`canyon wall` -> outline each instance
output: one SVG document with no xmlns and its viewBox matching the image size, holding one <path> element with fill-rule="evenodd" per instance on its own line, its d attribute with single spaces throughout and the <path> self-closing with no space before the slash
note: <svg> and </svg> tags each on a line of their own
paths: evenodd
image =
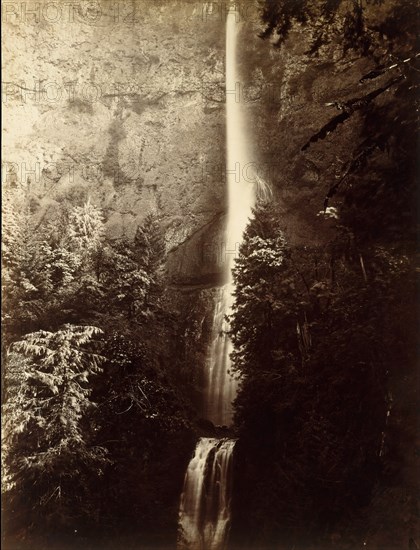
<svg viewBox="0 0 420 550">
<path fill-rule="evenodd" d="M 57 203 L 67 198 L 75 204 L 89 197 L 104 209 L 109 237 L 133 236 L 138 225 L 149 212 L 154 211 L 160 216 L 166 231 L 170 270 L 175 283 L 196 282 L 202 275 L 205 280 L 214 278 L 218 267 L 212 264 L 214 241 L 225 210 L 223 173 L 224 153 L 224 32 L 222 19 L 210 20 L 206 18 L 202 3 L 187 2 L 117 1 L 104 0 L 100 2 L 60 3 L 44 2 L 16 4 L 8 3 L 3 6 L 3 20 L 5 24 L 5 77 L 3 106 L 5 118 L 4 183 L 12 181 L 29 188 L 36 216 L 53 218 Z"/>
<path fill-rule="evenodd" d="M 224 89 L 224 36 L 225 2 L 162 1 L 104 1 L 63 4 L 45 2 L 4 5 L 2 14 L 5 25 L 5 77 L 3 106 L 5 123 L 4 182 L 15 180 L 31 189 L 33 208 L 39 217 L 53 217 L 57 203 L 66 198 L 73 202 L 83 202 L 88 196 L 104 209 L 109 237 L 131 236 L 147 213 L 154 210 L 161 216 L 166 232 L 170 281 L 176 286 L 207 286 L 217 284 L 226 253 L 222 235 L 226 207 Z M 248 107 L 255 147 L 259 157 L 258 173 L 279 193 L 284 207 L 285 228 L 290 240 L 314 240 L 322 234 L 323 226 L 318 216 L 326 186 L 318 180 L 327 165 L 333 175 L 347 159 L 340 152 L 299 151 L 309 136 L 331 117 L 335 108 L 325 104 L 357 95 L 358 80 L 365 69 L 365 60 L 348 68 L 344 62 L 315 61 L 304 54 L 308 39 L 295 31 L 284 50 L 277 50 L 257 36 L 260 29 L 256 2 L 241 2 L 237 7 L 237 20 L 242 26 L 241 46 L 242 68 L 248 87 L 231 91 Z M 352 136 L 352 124 L 346 124 L 331 138 L 344 150 Z"/>
<path fill-rule="evenodd" d="M 149 212 L 158 213 L 166 232 L 168 281 L 178 308 L 184 312 L 191 353 L 186 351 L 185 362 L 194 365 L 193 383 L 199 393 L 199 363 L 205 353 L 210 323 L 214 289 L 220 284 L 227 255 L 223 234 L 226 209 L 224 50 L 224 36 L 227 2 L 165 1 L 139 0 L 58 3 L 42 2 L 3 5 L 5 77 L 3 103 L 5 134 L 3 184 L 22 185 L 29 193 L 31 208 L 37 220 L 54 219 L 60 203 L 66 200 L 73 204 L 82 204 L 88 197 L 103 209 L 109 238 L 133 237 L 137 227 Z M 314 59 L 305 53 L 312 38 L 297 27 L 281 50 L 257 37 L 261 29 L 257 2 L 237 2 L 234 15 L 241 28 L 239 39 L 240 70 L 247 85 L 227 91 L 246 106 L 259 177 L 267 182 L 280 202 L 287 240 L 300 244 L 318 244 L 327 237 L 332 220 L 320 214 L 327 189 L 348 160 L 347 148 L 359 130 L 357 113 L 321 143 L 304 151 L 300 150 L 309 138 L 338 111 L 334 105 L 359 95 L 359 79 L 367 69 L 367 60 L 351 62 L 327 54 Z M 238 166 L 229 169 L 246 171 L 249 167 Z"/>
</svg>

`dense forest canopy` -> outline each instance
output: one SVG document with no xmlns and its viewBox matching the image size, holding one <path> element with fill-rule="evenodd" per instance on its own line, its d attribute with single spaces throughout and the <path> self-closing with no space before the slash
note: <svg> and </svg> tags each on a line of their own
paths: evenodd
<svg viewBox="0 0 420 550">
<path fill-rule="evenodd" d="M 143 518 L 139 528 L 153 533 L 166 532 L 167 525 L 157 525 L 153 508 L 159 506 L 165 491 L 178 491 L 177 476 L 164 482 L 161 471 L 167 467 L 183 468 L 183 455 L 179 459 L 176 448 L 168 458 L 168 466 L 158 457 L 182 435 L 188 446 L 192 413 L 172 374 L 170 354 L 176 341 L 173 326 L 174 315 L 165 295 L 164 242 L 158 219 L 150 213 L 132 239 L 109 240 L 106 236 L 102 212 L 88 200 L 79 206 L 64 200 L 55 220 L 46 221 L 36 228 L 27 193 L 13 187 L 5 191 L 4 208 L 3 294 L 4 300 L 4 352 L 6 356 L 4 375 L 4 437 L 6 533 L 14 533 L 16 544 L 46 544 L 52 548 L 67 544 L 85 544 L 90 530 L 96 534 L 106 527 L 103 544 L 108 536 L 124 532 L 122 525 L 131 526 L 137 517 Z M 176 514 L 170 512 L 166 521 L 176 521 Z"/>
</svg>

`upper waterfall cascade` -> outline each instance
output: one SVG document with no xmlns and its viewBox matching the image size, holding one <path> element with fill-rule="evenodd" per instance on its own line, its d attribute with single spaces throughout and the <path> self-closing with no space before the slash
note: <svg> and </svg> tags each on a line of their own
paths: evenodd
<svg viewBox="0 0 420 550">
<path fill-rule="evenodd" d="M 233 294 L 234 288 L 232 272 L 235 257 L 239 254 L 239 247 L 255 201 L 258 179 L 253 171 L 253 164 L 247 137 L 249 133 L 246 126 L 246 119 L 240 92 L 243 88 L 237 62 L 237 41 L 239 26 L 233 12 L 227 15 L 226 28 L 226 77 L 225 82 L 226 104 L 226 174 L 228 198 L 228 213 L 224 247 L 226 254 L 224 261 L 227 282 L 219 292 L 214 317 L 212 338 L 206 366 L 205 416 L 216 425 L 224 425 L 229 426 L 232 422 L 232 402 L 236 395 L 238 383 L 231 371 L 230 353 L 233 347 L 227 333 L 228 327 L 224 317 L 230 313 L 233 302 Z"/>
<path fill-rule="evenodd" d="M 239 25 L 233 12 L 227 14 L 226 29 L 226 168 L 228 199 L 228 212 L 225 236 L 225 251 L 226 284 L 217 293 L 210 346 L 206 366 L 206 384 L 204 398 L 204 416 L 216 425 L 232 425 L 232 403 L 236 395 L 238 382 L 232 373 L 230 356 L 232 344 L 228 335 L 226 316 L 232 311 L 234 286 L 232 269 L 254 204 L 259 183 L 258 178 L 249 177 L 250 158 L 245 118 L 242 104 L 236 92 L 241 84 L 237 61 L 237 41 Z M 231 473 L 235 439 L 200 438 L 186 473 L 180 507 L 180 518 L 179 549 L 192 550 L 221 550 L 226 548 L 230 523 Z"/>
</svg>

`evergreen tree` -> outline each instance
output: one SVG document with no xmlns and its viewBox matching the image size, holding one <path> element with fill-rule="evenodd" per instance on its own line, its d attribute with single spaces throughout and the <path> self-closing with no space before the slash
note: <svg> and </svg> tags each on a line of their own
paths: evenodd
<svg viewBox="0 0 420 550">
<path fill-rule="evenodd" d="M 163 267 L 165 259 L 165 241 L 158 221 L 155 215 L 151 214 L 146 217 L 144 222 L 138 227 L 133 241 L 123 238 L 111 243 L 110 247 L 104 252 L 101 280 L 107 291 L 107 300 L 118 314 L 124 313 L 125 319 L 132 320 L 146 329 L 146 324 L 156 333 L 157 325 L 150 325 L 151 321 L 159 322 L 164 306 L 164 274 Z"/>
<path fill-rule="evenodd" d="M 134 249 L 138 264 L 149 273 L 157 271 L 163 264 L 165 257 L 165 243 L 164 236 L 157 217 L 154 213 L 150 213 L 146 217 L 142 224 L 138 226 L 134 239 Z"/>
<path fill-rule="evenodd" d="M 101 273 L 103 268 L 105 243 L 105 227 L 101 210 L 88 200 L 84 205 L 71 207 L 68 212 L 62 212 L 66 230 L 58 235 L 53 227 L 48 228 L 46 232 L 51 248 L 51 264 L 52 278 L 54 285 L 51 300 L 56 305 L 51 317 L 56 318 L 58 324 L 65 322 L 98 322 L 97 315 L 103 308 L 105 293 L 101 279 Z"/>
<path fill-rule="evenodd" d="M 25 196 L 16 190 L 9 190 L 5 195 L 2 207 L 3 221 L 3 244 L 2 267 L 3 309 L 4 337 L 6 345 L 26 332 L 38 328 L 45 314 L 45 307 L 53 287 L 51 275 L 51 251 L 49 245 L 37 234 Z"/>
<path fill-rule="evenodd" d="M 149 274 L 144 269 L 140 268 L 134 254 L 132 242 L 124 238 L 113 243 L 110 248 L 104 263 L 104 270 L 102 280 L 107 293 L 107 302 L 113 309 L 116 314 L 128 320 L 133 319 L 138 315 L 145 302 L 145 298 L 149 289 L 151 283 Z"/>
<path fill-rule="evenodd" d="M 80 258 L 81 263 L 91 263 L 93 258 L 103 244 L 105 230 L 103 216 L 100 209 L 94 205 L 88 200 L 82 207 L 76 206 L 71 209 L 69 215 L 67 231 L 63 242 L 67 245 L 68 249 L 74 251 Z M 87 269 L 85 264 L 84 269 Z"/>
<path fill-rule="evenodd" d="M 150 284 L 146 295 L 144 308 L 142 312 L 145 317 L 154 316 L 157 322 L 156 316 L 160 317 L 164 307 L 165 278 L 164 265 L 166 258 L 166 246 L 163 232 L 158 219 L 155 214 L 151 213 L 145 219 L 142 224 L 138 227 L 134 238 L 133 247 L 136 260 L 138 264 L 150 277 Z"/>
<path fill-rule="evenodd" d="M 403 336 L 399 328 L 404 307 L 414 325 L 412 310 L 397 304 L 398 298 L 414 292 L 412 263 L 398 244 L 392 249 L 368 241 L 364 247 L 342 227 L 335 240 L 322 250 L 316 247 L 293 247 L 284 242 L 276 205 L 257 208 L 246 232 L 235 269 L 236 295 L 231 322 L 232 338 L 235 348 L 232 358 L 242 377 L 242 385 L 235 403 L 235 419 L 240 432 L 236 458 L 241 477 L 236 483 L 244 488 L 237 493 L 237 519 L 250 528 L 246 536 L 257 534 L 254 544 L 287 544 L 325 548 L 327 534 L 339 531 L 345 545 L 355 545 L 367 535 L 363 515 L 375 491 L 379 490 L 383 469 L 388 470 L 392 453 L 386 453 L 383 448 L 390 402 L 389 384 L 401 391 L 401 382 L 396 382 L 403 374 L 412 380 L 411 364 L 414 357 L 413 337 Z M 394 454 L 391 479 L 399 475 Z M 413 420 L 406 410 L 404 414 L 413 430 Z M 407 516 L 411 529 L 414 521 L 411 511 Z M 401 525 L 396 522 L 394 529 L 402 536 Z M 388 446 L 399 447 L 399 443 L 388 439 Z M 408 473 L 403 460 L 399 458 L 401 470 Z M 379 538 L 374 529 L 369 536 Z"/>
<path fill-rule="evenodd" d="M 285 257 L 285 242 L 272 206 L 267 204 L 254 210 L 254 216 L 253 221 L 246 230 L 243 243 L 240 248 L 240 254 L 235 264 L 234 274 L 235 284 L 235 293 L 234 314 L 231 325 L 233 343 L 235 344 L 234 363 L 241 371 L 261 368 L 270 365 L 273 359 L 271 354 L 273 338 L 277 337 L 273 332 L 274 324 L 274 318 L 279 316 L 276 283 L 280 283 L 279 277 L 281 273 Z"/>
<path fill-rule="evenodd" d="M 90 504 L 86 489 L 91 478 L 100 475 L 107 459 L 105 449 L 92 444 L 92 429 L 88 422 L 88 416 L 95 405 L 91 400 L 91 377 L 101 371 L 102 357 L 94 351 L 94 338 L 102 333 L 96 327 L 67 325 L 55 332 L 40 331 L 26 335 L 23 339 L 13 344 L 7 358 L 5 402 L 3 409 L 3 443 L 8 521 L 10 527 L 22 525 L 40 532 L 48 525 L 49 530 L 59 529 L 83 516 Z"/>
</svg>

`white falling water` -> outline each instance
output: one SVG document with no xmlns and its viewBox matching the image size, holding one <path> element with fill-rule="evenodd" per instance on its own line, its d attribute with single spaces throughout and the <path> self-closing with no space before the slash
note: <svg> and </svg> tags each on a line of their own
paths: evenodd
<svg viewBox="0 0 420 550">
<path fill-rule="evenodd" d="M 255 173 L 249 152 L 241 93 L 243 89 L 237 66 L 237 44 L 238 26 L 236 13 L 228 13 L 226 27 L 226 137 L 228 201 L 228 214 L 225 243 L 226 255 L 226 285 L 219 290 L 214 314 L 212 338 L 206 368 L 207 375 L 204 404 L 205 417 L 215 424 L 228 426 L 232 424 L 232 402 L 235 397 L 238 383 L 231 371 L 230 354 L 232 350 L 232 344 L 227 334 L 228 328 L 225 318 L 232 310 L 234 285 L 232 270 L 252 208 L 255 203 L 256 193 L 263 183 Z M 201 438 L 197 444 L 194 455 L 189 464 L 185 478 L 180 507 L 180 531 L 178 549 L 189 550 L 222 550 L 226 548 L 230 522 L 231 474 L 235 439 Z"/>
<path fill-rule="evenodd" d="M 230 310 L 232 298 L 230 285 L 226 285 L 216 290 L 216 300 L 212 326 L 211 342 L 205 367 L 206 379 L 204 413 L 204 417 L 210 420 L 216 425 L 224 425 L 229 426 L 232 422 L 232 403 L 236 395 L 238 383 L 230 371 L 231 362 L 229 357 L 232 350 L 232 344 L 230 339 L 227 334 L 228 326 L 225 316 Z"/>
<path fill-rule="evenodd" d="M 184 487 L 180 505 L 180 528 L 178 548 L 192 550 L 221 550 L 226 547 L 230 516 L 232 453 L 235 441 L 228 439 L 202 438 L 197 443 L 194 455 L 189 464 L 185 478 Z"/>
<path fill-rule="evenodd" d="M 228 194 L 228 214 L 224 249 L 226 253 L 225 262 L 227 277 L 227 284 L 219 290 L 213 322 L 213 333 L 206 366 L 205 411 L 206 418 L 210 420 L 216 425 L 224 425 L 229 426 L 232 422 L 232 402 L 236 396 L 238 381 L 232 374 L 230 356 L 232 345 L 227 333 L 228 327 L 224 317 L 231 312 L 233 302 L 233 294 L 234 289 L 232 273 L 234 258 L 238 255 L 239 247 L 255 201 L 256 189 L 260 186 L 261 182 L 254 170 L 255 163 L 251 161 L 250 149 L 247 140 L 248 133 L 245 122 L 243 96 L 244 86 L 238 70 L 237 55 L 237 40 L 239 24 L 236 20 L 236 15 L 233 11 L 227 15 L 226 30 L 226 167 Z"/>
</svg>

